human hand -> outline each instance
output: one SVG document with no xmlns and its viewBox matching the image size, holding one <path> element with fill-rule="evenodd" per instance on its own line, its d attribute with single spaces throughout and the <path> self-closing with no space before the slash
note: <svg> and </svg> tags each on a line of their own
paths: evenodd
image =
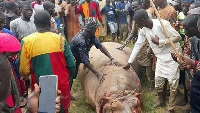
<svg viewBox="0 0 200 113">
<path fill-rule="evenodd" d="M 111 61 L 111 62 L 117 66 L 121 66 L 121 64 L 113 58 Z"/>
<path fill-rule="evenodd" d="M 179 68 L 182 70 L 187 69 L 185 68 L 189 69 L 194 68 L 194 61 L 188 57 L 184 56 L 181 55 L 181 60 L 178 59 L 176 54 L 175 53 L 171 53 L 171 55 L 174 61 L 178 62 L 179 64 Z"/>
<path fill-rule="evenodd" d="M 105 80 L 104 76 L 105 75 L 99 72 L 98 72 L 95 74 L 99 80 L 100 84 L 101 83 Z"/>
<path fill-rule="evenodd" d="M 181 22 L 180 21 L 176 21 L 176 23 L 174 23 L 175 29 L 178 30 L 180 29 Z"/>
<path fill-rule="evenodd" d="M 126 64 L 123 68 L 123 69 L 128 70 L 129 70 L 131 64 L 130 63 Z"/>
<path fill-rule="evenodd" d="M 39 100 L 40 88 L 36 83 L 34 86 L 35 88 L 34 93 L 33 91 L 29 97 L 28 96 L 27 103 L 27 108 L 28 112 L 33 113 L 38 113 L 38 104 Z M 57 97 L 55 101 L 56 105 L 55 107 L 56 113 L 59 113 L 60 111 L 60 99 L 61 91 L 58 90 L 57 95 Z"/>
<path fill-rule="evenodd" d="M 156 34 L 155 37 L 151 37 L 151 40 L 154 44 L 159 45 L 159 38 Z"/>
</svg>

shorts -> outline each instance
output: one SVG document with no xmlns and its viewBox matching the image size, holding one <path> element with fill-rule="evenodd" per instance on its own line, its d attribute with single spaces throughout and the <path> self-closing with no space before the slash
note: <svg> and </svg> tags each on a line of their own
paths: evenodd
<svg viewBox="0 0 200 113">
<path fill-rule="evenodd" d="M 118 29 L 118 27 L 117 23 L 113 22 L 108 22 L 109 27 L 112 34 L 115 33 L 117 33 Z"/>
</svg>

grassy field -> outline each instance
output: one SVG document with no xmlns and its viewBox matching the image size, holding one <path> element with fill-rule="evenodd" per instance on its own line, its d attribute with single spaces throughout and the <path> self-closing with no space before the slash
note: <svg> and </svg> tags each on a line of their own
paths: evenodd
<svg viewBox="0 0 200 113">
<path fill-rule="evenodd" d="M 85 104 L 85 99 L 84 92 L 78 79 L 76 81 L 75 79 L 72 89 L 72 95 L 77 98 L 77 101 L 71 101 L 71 106 L 69 112 L 72 113 L 95 113 L 95 109 L 94 109 L 91 107 L 86 103 Z M 150 85 L 147 81 L 146 83 L 141 83 L 142 85 L 142 93 L 143 109 L 143 113 L 165 113 L 167 107 L 160 108 L 158 109 L 154 109 L 153 107 L 154 105 L 157 101 L 156 91 L 151 91 L 150 89 Z M 178 112 L 175 113 L 182 113 L 182 109 L 183 111 L 187 106 L 185 107 L 177 107 L 174 109 Z M 178 95 L 178 99 L 176 100 L 180 100 L 183 96 L 181 92 L 183 91 L 181 90 Z M 168 93 L 166 102 L 168 102 L 169 90 Z M 133 44 L 130 44 L 129 47 L 132 48 L 133 46 Z M 108 37 L 107 40 L 111 41 L 110 40 Z"/>
<path fill-rule="evenodd" d="M 71 106 L 69 110 L 70 113 L 95 113 L 95 110 L 86 103 L 85 104 L 85 99 L 84 92 L 81 87 L 81 85 L 78 79 L 76 81 L 75 79 L 72 89 L 72 94 L 75 98 L 76 96 L 77 101 L 71 101 Z M 153 106 L 157 101 L 156 97 L 157 99 L 156 93 L 155 91 L 151 91 L 149 87 L 150 86 L 149 83 L 142 83 L 142 93 L 143 109 L 143 113 L 165 113 L 166 111 L 166 107 L 155 109 L 154 110 Z M 188 107 L 186 106 L 184 107 L 176 107 L 176 113 L 182 113 L 182 109 L 183 110 Z M 177 101 L 178 100 L 183 97 L 182 93 L 179 92 Z M 168 91 L 167 100 L 166 102 L 168 102 L 168 99 L 169 93 Z"/>
</svg>

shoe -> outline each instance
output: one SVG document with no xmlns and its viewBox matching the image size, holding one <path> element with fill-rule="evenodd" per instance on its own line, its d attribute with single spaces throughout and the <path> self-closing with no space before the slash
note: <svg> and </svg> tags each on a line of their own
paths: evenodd
<svg viewBox="0 0 200 113">
<path fill-rule="evenodd" d="M 162 92 L 158 92 L 158 96 L 159 102 L 158 103 L 154 105 L 154 108 L 162 107 L 166 106 L 164 101 L 165 101 L 164 97 L 164 93 Z"/>
<path fill-rule="evenodd" d="M 74 97 L 70 94 L 70 100 L 76 101 L 76 98 Z"/>
<path fill-rule="evenodd" d="M 184 100 L 182 100 L 177 103 L 177 106 L 183 106 L 187 105 L 188 101 L 187 103 L 186 100 L 182 99 Z"/>
<path fill-rule="evenodd" d="M 174 110 L 167 110 L 167 112 L 165 113 L 175 113 Z"/>
</svg>

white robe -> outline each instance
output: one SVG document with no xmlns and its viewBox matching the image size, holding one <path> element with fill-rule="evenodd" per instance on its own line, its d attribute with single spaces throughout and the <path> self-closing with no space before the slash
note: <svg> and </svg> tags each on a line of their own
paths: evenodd
<svg viewBox="0 0 200 113">
<path fill-rule="evenodd" d="M 149 44 L 152 49 L 154 53 L 157 58 L 156 69 L 156 71 L 159 71 L 159 75 L 158 73 L 156 74 L 155 72 L 155 77 L 159 76 L 165 78 L 170 79 L 174 79 L 174 78 L 178 79 L 179 77 L 178 64 L 172 59 L 171 54 L 172 53 L 174 52 L 173 49 L 169 43 L 168 39 L 165 35 L 161 25 L 158 19 L 152 19 L 153 23 L 153 28 L 151 29 L 144 27 L 140 30 L 137 41 L 136 42 L 132 52 L 128 61 L 130 63 L 132 63 L 136 57 L 141 48 L 145 42 L 146 38 L 148 40 Z M 177 31 L 172 27 L 168 21 L 164 20 L 162 20 L 162 21 L 168 32 L 172 41 L 173 41 L 176 47 L 179 51 L 181 50 L 181 46 L 180 46 L 179 42 L 181 39 L 181 37 Z M 156 34 L 159 38 L 159 45 L 154 44 L 151 40 L 151 37 L 154 37 Z"/>
</svg>

